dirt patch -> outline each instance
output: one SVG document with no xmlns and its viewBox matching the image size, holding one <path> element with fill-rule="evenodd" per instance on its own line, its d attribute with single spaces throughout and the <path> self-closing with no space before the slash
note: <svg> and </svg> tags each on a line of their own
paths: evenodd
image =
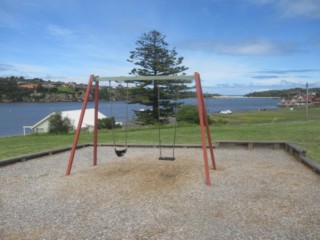
<svg viewBox="0 0 320 240">
<path fill-rule="evenodd" d="M 166 161 L 152 160 L 148 156 L 144 156 L 137 159 L 124 159 L 114 162 L 102 164 L 85 172 L 66 177 L 69 184 L 60 190 L 63 192 L 67 192 L 70 194 L 82 194 L 77 190 L 80 188 L 90 188 L 91 194 L 101 191 L 102 188 L 111 190 L 115 185 L 120 186 L 113 190 L 120 194 L 124 194 L 122 188 L 126 190 L 127 195 L 138 197 L 148 194 L 159 194 L 159 196 L 164 195 L 166 191 L 170 192 L 178 190 L 189 185 L 194 182 L 202 183 L 201 177 L 198 171 L 195 171 L 194 165 L 190 164 L 190 159 L 184 158 L 180 158 L 174 161 Z"/>
</svg>

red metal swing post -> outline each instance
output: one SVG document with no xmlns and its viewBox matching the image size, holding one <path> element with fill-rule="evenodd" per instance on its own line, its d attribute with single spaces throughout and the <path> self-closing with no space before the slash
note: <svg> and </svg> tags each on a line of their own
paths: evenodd
<svg viewBox="0 0 320 240">
<path fill-rule="evenodd" d="M 95 167 L 97 164 L 97 155 L 98 137 L 98 120 L 99 102 L 99 81 L 96 81 L 95 84 L 95 96 L 94 101 L 95 105 L 94 116 L 94 144 L 93 164 Z"/>
<path fill-rule="evenodd" d="M 94 79 L 94 75 L 92 74 L 91 73 L 86 91 L 85 97 L 82 106 L 82 108 L 78 124 L 74 139 L 72 147 L 71 152 L 69 159 L 69 162 L 67 168 L 66 175 L 70 175 L 71 170 L 73 162 L 76 149 L 79 137 L 80 136 L 81 128 L 83 121 L 85 113 L 85 112 L 89 98 L 90 92 Z"/>
<path fill-rule="evenodd" d="M 213 152 L 213 148 L 211 136 L 208 122 L 208 118 L 203 96 L 201 82 L 199 73 L 195 72 L 194 77 L 196 85 L 196 91 L 197 99 L 199 114 L 200 126 L 202 141 L 202 146 L 204 159 L 205 171 L 206 179 L 206 183 L 209 187 L 211 185 L 211 181 L 210 176 L 208 158 L 207 149 L 206 136 L 208 140 L 208 141 L 211 158 L 213 170 L 214 169 L 215 171 L 216 167 L 215 160 Z M 206 127 L 206 132 L 205 130 Z"/>
</svg>

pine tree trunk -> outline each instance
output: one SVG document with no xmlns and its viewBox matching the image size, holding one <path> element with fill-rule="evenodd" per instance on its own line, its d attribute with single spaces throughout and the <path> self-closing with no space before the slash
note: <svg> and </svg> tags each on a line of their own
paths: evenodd
<svg viewBox="0 0 320 240">
<path fill-rule="evenodd" d="M 158 85 L 157 81 L 154 81 L 153 86 L 153 97 L 152 95 L 153 101 L 153 120 L 154 118 L 155 122 L 157 122 L 159 118 L 158 113 L 159 104 L 158 91 Z"/>
</svg>

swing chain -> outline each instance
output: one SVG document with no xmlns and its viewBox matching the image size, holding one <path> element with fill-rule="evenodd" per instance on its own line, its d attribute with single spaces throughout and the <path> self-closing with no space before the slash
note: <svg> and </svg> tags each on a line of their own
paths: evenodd
<svg viewBox="0 0 320 240">
<path fill-rule="evenodd" d="M 161 125 L 160 116 L 160 87 L 161 86 L 157 85 L 158 89 L 158 97 L 157 95 L 158 101 L 158 126 L 159 145 L 159 149 L 160 155 L 159 160 L 175 160 L 175 150 L 176 138 L 177 126 L 177 122 L 175 118 L 175 123 L 173 140 L 172 153 L 172 157 L 163 157 L 162 154 L 162 149 L 161 136 L 161 132 L 160 123 Z M 176 91 L 175 106 L 174 112 L 176 117 L 177 110 L 178 108 L 178 104 L 179 94 L 178 87 L 176 87 Z"/>
<path fill-rule="evenodd" d="M 125 148 L 121 150 L 118 150 L 116 147 L 115 139 L 114 122 L 115 118 L 111 119 L 111 123 L 113 140 L 114 151 L 118 157 L 122 157 L 126 152 L 128 147 L 127 143 L 128 135 L 128 130 L 127 132 L 128 126 L 128 108 L 129 100 L 128 87 L 128 83 L 127 81 L 126 92 L 126 120 L 125 133 Z M 109 87 L 110 105 L 110 112 L 112 118 L 113 116 L 113 109 L 112 98 L 111 81 L 109 81 Z"/>
</svg>

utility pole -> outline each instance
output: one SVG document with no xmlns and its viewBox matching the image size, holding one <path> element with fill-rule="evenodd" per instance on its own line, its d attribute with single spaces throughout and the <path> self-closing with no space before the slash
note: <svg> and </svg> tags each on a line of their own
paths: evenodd
<svg viewBox="0 0 320 240">
<path fill-rule="evenodd" d="M 306 121 L 308 121 L 308 110 L 309 100 L 308 85 L 308 81 L 306 84 Z"/>
</svg>

